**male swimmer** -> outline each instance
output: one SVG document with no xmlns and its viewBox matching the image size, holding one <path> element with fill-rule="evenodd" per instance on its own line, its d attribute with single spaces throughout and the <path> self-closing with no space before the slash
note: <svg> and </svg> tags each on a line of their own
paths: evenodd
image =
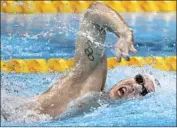
<svg viewBox="0 0 177 128">
<path fill-rule="evenodd" d="M 107 64 L 104 45 L 106 35 L 106 31 L 110 31 L 117 35 L 119 39 L 115 46 L 117 60 L 121 62 L 121 57 L 124 57 L 128 62 L 129 58 L 129 52 L 137 52 L 133 45 L 133 33 L 121 16 L 109 7 L 101 3 L 93 2 L 85 13 L 83 18 L 80 24 L 80 30 L 77 36 L 75 62 L 75 66 L 69 74 L 57 80 L 55 84 L 44 93 L 38 96 L 36 99 L 37 110 L 44 114 L 48 114 L 53 117 L 56 117 L 62 114 L 66 109 L 69 103 L 74 100 L 88 93 L 93 92 L 103 92 L 105 85 L 106 78 L 107 74 Z M 154 83 L 151 77 L 147 75 L 141 75 L 139 74 L 134 77 L 123 80 L 119 82 L 110 89 L 105 95 L 110 99 L 116 99 L 129 98 L 139 96 L 145 96 L 147 93 L 155 91 Z"/>
</svg>

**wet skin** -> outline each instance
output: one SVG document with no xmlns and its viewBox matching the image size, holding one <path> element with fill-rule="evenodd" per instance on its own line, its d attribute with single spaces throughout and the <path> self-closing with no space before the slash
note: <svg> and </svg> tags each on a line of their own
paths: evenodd
<svg viewBox="0 0 177 128">
<path fill-rule="evenodd" d="M 155 84 L 153 80 L 150 75 L 143 75 L 139 74 L 135 76 L 136 77 L 129 78 L 122 80 L 115 85 L 108 91 L 107 96 L 112 99 L 116 99 L 114 100 L 125 98 L 123 99 L 137 97 L 141 96 L 145 96 L 147 94 L 151 92 L 155 92 Z"/>
<path fill-rule="evenodd" d="M 104 91 L 107 74 L 107 60 L 104 46 L 106 35 L 106 31 L 110 31 L 120 38 L 115 45 L 115 49 L 117 60 L 120 61 L 123 56 L 128 62 L 130 52 L 136 52 L 133 42 L 133 32 L 128 26 L 123 19 L 119 14 L 109 7 L 105 5 L 98 2 L 93 2 L 85 13 L 83 18 L 80 24 L 80 28 L 77 37 L 76 42 L 75 65 L 71 71 L 67 75 L 63 77 L 58 79 L 54 85 L 41 95 L 37 96 L 35 101 L 36 109 L 40 111 L 40 113 L 44 114 L 48 114 L 54 118 L 62 114 L 67 108 L 70 102 L 91 92 L 102 92 Z M 147 93 L 155 91 L 153 81 L 150 77 L 143 76 L 143 81 L 140 77 L 138 78 L 129 78 L 121 81 L 114 85 L 108 93 L 107 91 L 107 96 L 112 99 L 117 99 L 133 97 L 138 96 L 136 95 L 145 96 Z"/>
</svg>

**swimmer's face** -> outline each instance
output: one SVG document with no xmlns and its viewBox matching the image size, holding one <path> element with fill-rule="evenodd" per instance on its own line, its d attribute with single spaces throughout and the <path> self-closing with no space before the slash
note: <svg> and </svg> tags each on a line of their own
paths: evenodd
<svg viewBox="0 0 177 128">
<path fill-rule="evenodd" d="M 151 92 L 155 92 L 155 88 L 154 83 L 151 77 L 147 75 L 136 75 L 135 77 L 131 78 L 125 79 L 119 82 L 111 88 L 109 92 L 108 91 L 108 96 L 112 99 L 118 99 L 127 98 L 131 98 L 139 96 L 145 96 L 147 94 Z"/>
</svg>

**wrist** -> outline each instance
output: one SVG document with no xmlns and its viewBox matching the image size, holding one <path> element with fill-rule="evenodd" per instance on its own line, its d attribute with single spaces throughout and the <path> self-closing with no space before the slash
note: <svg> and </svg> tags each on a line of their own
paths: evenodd
<svg viewBox="0 0 177 128">
<path fill-rule="evenodd" d="M 133 42 L 133 31 L 132 30 L 128 28 L 128 29 L 121 33 L 119 33 L 120 38 L 126 41 L 127 42 Z"/>
<path fill-rule="evenodd" d="M 133 31 L 129 29 L 129 30 L 125 35 L 125 37 L 126 41 L 131 42 L 133 42 Z"/>
</svg>

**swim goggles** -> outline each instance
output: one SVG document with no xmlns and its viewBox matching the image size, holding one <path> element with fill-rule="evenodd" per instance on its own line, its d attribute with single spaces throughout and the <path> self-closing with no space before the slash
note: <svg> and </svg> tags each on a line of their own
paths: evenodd
<svg viewBox="0 0 177 128">
<path fill-rule="evenodd" d="M 142 75 L 139 74 L 135 76 L 135 79 L 136 83 L 140 84 L 141 86 L 142 84 L 142 92 L 140 93 L 143 97 L 144 96 L 150 92 L 146 89 L 148 88 L 145 88 L 144 84 L 145 86 L 145 81 Z"/>
</svg>

